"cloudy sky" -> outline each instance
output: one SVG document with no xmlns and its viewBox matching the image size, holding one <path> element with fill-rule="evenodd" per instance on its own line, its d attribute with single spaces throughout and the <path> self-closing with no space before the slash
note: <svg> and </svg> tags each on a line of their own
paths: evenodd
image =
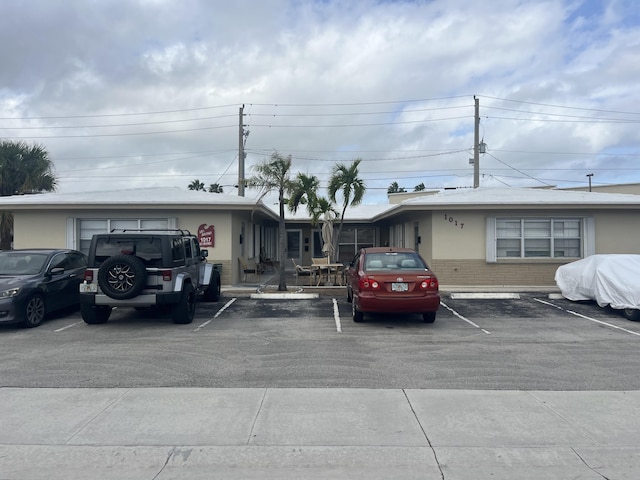
<svg viewBox="0 0 640 480">
<path fill-rule="evenodd" d="M 325 187 L 333 165 L 361 158 L 360 175 L 367 185 L 366 203 L 386 202 L 386 188 L 394 181 L 409 191 L 422 182 L 426 188 L 473 187 L 474 95 L 480 104 L 480 136 L 487 150 L 480 158 L 481 186 L 584 186 L 590 173 L 594 184 L 640 182 L 640 10 L 636 0 L 493 0 L 486 2 L 459 0 L 263 0 L 1 0 L 0 138 L 44 145 L 54 164 L 60 193 L 140 187 L 187 186 L 193 180 L 223 185 L 225 193 L 237 194 L 240 109 L 243 105 L 247 176 L 275 151 L 293 158 L 293 171 L 317 175 Z"/>
</svg>

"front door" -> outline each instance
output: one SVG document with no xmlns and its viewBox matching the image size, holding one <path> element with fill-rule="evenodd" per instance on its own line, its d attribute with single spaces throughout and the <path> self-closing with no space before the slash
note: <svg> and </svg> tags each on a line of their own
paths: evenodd
<svg viewBox="0 0 640 480">
<path fill-rule="evenodd" d="M 287 258 L 284 265 L 285 265 L 287 269 L 293 268 L 293 265 L 290 259 L 294 259 L 297 264 L 302 265 L 302 230 L 287 230 Z"/>
</svg>

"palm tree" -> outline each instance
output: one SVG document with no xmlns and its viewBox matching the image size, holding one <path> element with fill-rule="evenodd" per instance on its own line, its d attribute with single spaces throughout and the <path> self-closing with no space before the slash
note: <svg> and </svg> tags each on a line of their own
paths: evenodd
<svg viewBox="0 0 640 480">
<path fill-rule="evenodd" d="M 189 190 L 200 191 L 205 191 L 205 184 L 198 179 L 194 179 L 189 185 L 188 188 Z"/>
<path fill-rule="evenodd" d="M 271 156 L 269 160 L 254 166 L 255 175 L 246 180 L 247 186 L 259 189 L 261 193 L 260 200 L 270 192 L 277 192 L 279 204 L 279 263 L 277 268 L 279 279 L 278 291 L 286 291 L 287 289 L 284 264 L 284 260 L 287 256 L 287 249 L 285 221 L 285 205 L 287 202 L 286 194 L 292 191 L 294 183 L 290 178 L 290 172 L 292 160 L 290 155 L 286 157 L 282 156 L 278 152 L 274 152 Z"/>
<path fill-rule="evenodd" d="M 342 207 L 342 211 L 340 215 L 340 221 L 337 233 L 334 237 L 334 254 L 336 259 L 339 258 L 339 240 L 341 235 L 346 209 L 350 206 L 354 206 L 359 205 L 362 201 L 366 188 L 363 180 L 358 177 L 358 166 L 362 160 L 358 158 L 354 160 L 350 166 L 338 163 L 334 167 L 329 182 L 328 189 L 329 197 L 332 202 L 337 203 L 336 197 L 339 191 L 343 200 Z"/>
<path fill-rule="evenodd" d="M 315 176 L 309 176 L 302 173 L 298 173 L 296 179 L 293 183 L 288 202 L 289 210 L 294 213 L 296 212 L 300 205 L 307 205 L 307 209 L 310 215 L 317 200 L 317 190 L 320 184 L 319 179 Z"/>
<path fill-rule="evenodd" d="M 388 188 L 387 193 L 402 193 L 406 192 L 405 188 L 399 186 L 398 182 L 394 180 Z"/>
<path fill-rule="evenodd" d="M 308 210 L 311 218 L 311 224 L 315 226 L 321 219 L 324 221 L 334 221 L 337 216 L 338 216 L 338 212 L 334 209 L 333 205 L 334 204 L 327 199 L 323 197 L 317 197 L 312 209 Z"/>
<path fill-rule="evenodd" d="M 310 217 L 312 226 L 320 228 L 319 224 L 321 220 L 326 223 L 330 223 L 332 228 L 333 222 L 338 214 L 333 207 L 333 204 L 327 199 L 323 197 L 318 197 L 317 192 L 320 184 L 319 179 L 315 176 L 309 176 L 299 172 L 293 184 L 288 204 L 290 211 L 295 213 L 300 205 L 306 205 L 308 213 Z"/>
<path fill-rule="evenodd" d="M 56 187 L 56 179 L 53 173 L 53 164 L 49 158 L 48 153 L 43 146 L 34 144 L 30 146 L 24 142 L 17 142 L 1 141 L 0 146 L 0 196 L 19 194 L 30 194 L 54 191 Z M 0 216 L 0 249 L 10 249 L 13 226 L 13 213 L 4 211 Z"/>
<path fill-rule="evenodd" d="M 209 193 L 224 193 L 223 191 L 223 187 L 217 183 L 212 183 L 214 184 L 210 184 L 208 190 Z"/>
</svg>

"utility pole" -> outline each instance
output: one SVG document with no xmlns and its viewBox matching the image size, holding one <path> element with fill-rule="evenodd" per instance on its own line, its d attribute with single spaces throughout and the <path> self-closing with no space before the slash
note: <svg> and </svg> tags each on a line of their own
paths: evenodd
<svg viewBox="0 0 640 480">
<path fill-rule="evenodd" d="M 245 165 L 244 142 L 244 132 L 243 117 L 244 103 L 239 109 L 239 133 L 238 164 L 238 195 L 244 198 L 245 184 Z"/>
<path fill-rule="evenodd" d="M 480 118 L 479 113 L 479 99 L 474 95 L 475 104 L 474 127 L 474 188 L 479 188 L 479 150 L 480 146 L 479 135 Z"/>
</svg>

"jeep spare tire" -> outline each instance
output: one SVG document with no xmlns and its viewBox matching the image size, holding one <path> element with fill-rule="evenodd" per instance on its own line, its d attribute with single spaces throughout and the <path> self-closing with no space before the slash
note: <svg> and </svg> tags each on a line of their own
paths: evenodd
<svg viewBox="0 0 640 480">
<path fill-rule="evenodd" d="M 142 260 L 135 256 L 131 255 L 122 254 L 110 257 L 103 262 L 98 271 L 98 283 L 103 292 L 108 296 L 115 299 L 129 299 L 138 295 L 145 288 L 147 281 L 146 269 Z"/>
</svg>

